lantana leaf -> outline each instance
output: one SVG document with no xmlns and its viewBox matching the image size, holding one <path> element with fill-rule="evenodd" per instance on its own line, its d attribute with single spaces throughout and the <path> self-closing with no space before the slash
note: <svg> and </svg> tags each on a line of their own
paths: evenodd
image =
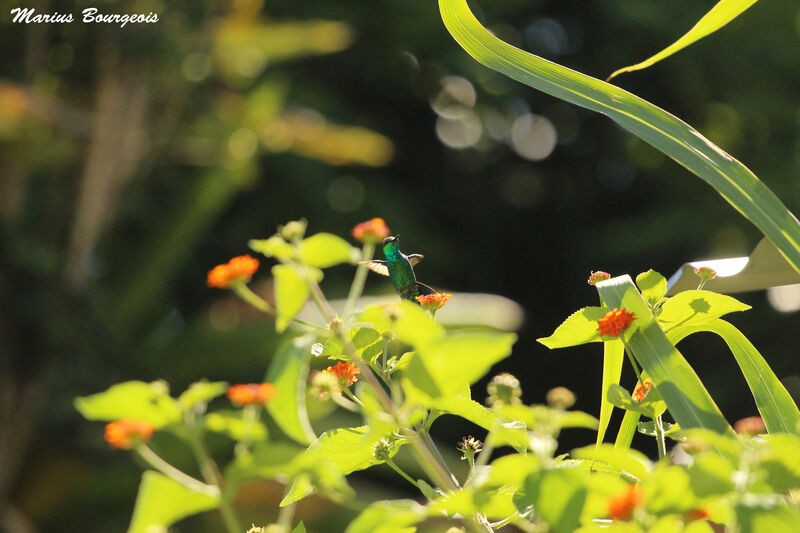
<svg viewBox="0 0 800 533">
<path fill-rule="evenodd" d="M 750 306 L 741 302 L 730 296 L 704 290 L 690 290 L 679 293 L 665 301 L 657 314 L 658 321 L 666 331 L 677 326 L 698 326 L 712 321 L 728 313 L 749 310 Z"/>
<path fill-rule="evenodd" d="M 551 349 L 575 346 L 591 342 L 598 342 L 602 341 L 598 328 L 598 320 L 604 316 L 609 310 L 607 307 L 592 306 L 583 308 L 575 312 L 566 319 L 554 332 L 551 336 L 544 338 L 537 339 L 537 341 Z"/>
<path fill-rule="evenodd" d="M 335 235 L 328 233 L 319 233 L 303 240 L 300 244 L 300 254 L 302 262 L 310 266 L 320 268 L 326 268 L 344 263 L 352 263 L 358 260 L 358 250 L 354 248 L 345 240 Z"/>
<path fill-rule="evenodd" d="M 103 392 L 75 399 L 75 407 L 86 419 L 93 420 L 111 421 L 126 418 L 135 419 L 148 422 L 157 428 L 163 427 L 177 422 L 181 419 L 181 409 L 177 401 L 170 397 L 167 384 L 161 381 L 150 383 L 139 381 L 129 381 L 114 385 Z"/>
</svg>

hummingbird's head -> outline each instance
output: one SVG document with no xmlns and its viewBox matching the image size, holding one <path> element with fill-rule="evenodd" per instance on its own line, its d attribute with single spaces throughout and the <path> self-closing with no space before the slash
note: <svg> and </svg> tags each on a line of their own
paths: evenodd
<svg viewBox="0 0 800 533">
<path fill-rule="evenodd" d="M 399 246 L 399 235 L 394 236 L 389 236 L 384 239 L 384 254 L 389 253 L 393 253 L 397 251 Z"/>
</svg>

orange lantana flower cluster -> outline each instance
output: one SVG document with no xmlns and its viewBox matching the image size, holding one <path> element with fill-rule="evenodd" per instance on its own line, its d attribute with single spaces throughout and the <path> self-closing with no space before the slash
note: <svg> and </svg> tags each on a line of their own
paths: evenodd
<svg viewBox="0 0 800 533">
<path fill-rule="evenodd" d="M 416 301 L 424 308 L 429 311 L 435 311 L 441 308 L 452 296 L 452 294 L 446 293 L 434 293 L 434 294 L 415 296 Z"/>
<path fill-rule="evenodd" d="M 352 230 L 352 234 L 354 238 L 362 242 L 368 242 L 377 243 L 389 236 L 391 233 L 383 218 L 376 218 L 357 224 Z"/>
<path fill-rule="evenodd" d="M 624 309 L 615 308 L 607 313 L 598 320 L 598 330 L 602 336 L 612 336 L 616 337 L 631 325 L 636 318 L 634 314 Z"/>
<path fill-rule="evenodd" d="M 632 399 L 638 402 L 642 402 L 653 384 L 652 379 L 647 378 L 642 382 L 638 382 L 632 394 Z"/>
<path fill-rule="evenodd" d="M 752 436 L 764 433 L 766 432 L 766 427 L 762 417 L 758 416 L 753 416 L 738 420 L 734 425 L 734 429 L 738 434 L 742 434 Z"/>
<path fill-rule="evenodd" d="M 330 366 L 322 372 L 331 374 L 337 377 L 339 384 L 342 388 L 352 385 L 358 381 L 357 374 L 360 374 L 360 369 L 352 362 L 339 362 L 334 366 Z"/>
<path fill-rule="evenodd" d="M 608 505 L 608 517 L 615 520 L 626 520 L 630 519 L 634 511 L 643 501 L 643 494 L 636 484 L 629 484 L 623 491 L 609 498 Z"/>
<path fill-rule="evenodd" d="M 218 265 L 209 272 L 207 278 L 207 286 L 216 288 L 225 289 L 239 282 L 247 283 L 259 267 L 259 261 L 249 255 L 242 255 L 231 259 L 228 263 Z"/>
<path fill-rule="evenodd" d="M 264 405 L 275 396 L 275 388 L 273 384 L 269 383 L 261 383 L 259 384 L 239 384 L 228 387 L 227 396 L 231 402 L 239 406 L 252 405 Z"/>
<path fill-rule="evenodd" d="M 106 425 L 104 439 L 108 442 L 111 447 L 121 449 L 130 449 L 139 444 L 147 442 L 155 430 L 154 426 L 148 422 L 134 419 L 120 419 Z"/>
</svg>

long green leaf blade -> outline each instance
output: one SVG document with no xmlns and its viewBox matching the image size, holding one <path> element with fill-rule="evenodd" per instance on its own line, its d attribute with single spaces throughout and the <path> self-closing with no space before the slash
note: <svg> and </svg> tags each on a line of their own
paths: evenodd
<svg viewBox="0 0 800 533">
<path fill-rule="evenodd" d="M 596 445 L 599 446 L 603 441 L 614 407 L 608 400 L 607 395 L 609 387 L 613 384 L 619 384 L 624 356 L 624 346 L 620 340 L 604 342 L 604 358 L 602 384 L 602 388 L 601 407 L 599 419 L 599 425 L 597 434 Z"/>
<path fill-rule="evenodd" d="M 754 4 L 758 0 L 720 0 L 700 21 L 678 40 L 663 50 L 649 58 L 637 64 L 622 68 L 609 75 L 608 81 L 622 73 L 644 69 L 664 59 L 699 40 L 707 36 L 723 27 Z"/>
<path fill-rule="evenodd" d="M 637 429 L 637 427 L 641 414 L 633 411 L 626 411 L 615 441 L 614 447 L 626 449 L 630 448 L 632 441 Z"/>
<path fill-rule="evenodd" d="M 800 423 L 800 411 L 791 396 L 755 347 L 735 326 L 721 319 L 697 326 L 678 327 L 668 333 L 668 338 L 675 344 L 690 334 L 703 331 L 715 333 L 725 341 L 735 358 L 745 378 L 752 393 L 759 411 L 769 432 L 782 432 L 795 433 Z"/>
<path fill-rule="evenodd" d="M 610 307 L 623 308 L 635 314 L 638 328 L 623 340 L 647 373 L 653 380 L 655 387 L 667 404 L 670 412 L 683 429 L 687 429 L 696 427 L 707 428 L 720 433 L 732 432 L 732 430 L 698 377 L 690 365 L 664 334 L 651 311 L 629 276 L 625 275 L 595 285 L 601 297 Z"/>
<path fill-rule="evenodd" d="M 794 268 L 800 271 L 800 222 L 784 205 L 749 169 L 678 118 L 639 97 L 610 84 L 543 59 L 512 46 L 496 37 L 479 23 L 470 10 L 466 0 L 438 0 L 444 24 L 458 43 L 479 62 L 522 83 L 563 100 L 606 115 L 623 127 L 666 154 L 708 183 L 728 202 L 761 230 L 776 246 Z"/>
</svg>

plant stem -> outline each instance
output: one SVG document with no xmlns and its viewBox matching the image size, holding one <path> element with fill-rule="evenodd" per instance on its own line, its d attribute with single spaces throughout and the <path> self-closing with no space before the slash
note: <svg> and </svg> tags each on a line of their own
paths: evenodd
<svg viewBox="0 0 800 533">
<path fill-rule="evenodd" d="M 280 533 L 290 533 L 295 512 L 296 507 L 295 503 L 294 503 L 281 507 L 277 519 L 277 524 L 278 524 Z M 289 482 L 286 486 L 284 493 L 284 499 L 288 494 L 292 486 Z"/>
<path fill-rule="evenodd" d="M 346 395 L 355 403 L 359 406 L 363 408 L 364 406 L 363 402 L 356 397 L 349 389 L 350 388 L 344 388 L 343 387 L 342 392 Z"/>
<path fill-rule="evenodd" d="M 252 442 L 252 432 L 253 426 L 258 417 L 258 406 L 250 404 L 244 407 L 242 411 L 243 431 L 242 440 L 235 446 L 235 454 L 238 455 L 248 451 Z"/>
<path fill-rule="evenodd" d="M 195 491 L 217 496 L 219 495 L 219 491 L 218 487 L 212 485 L 208 485 L 184 473 L 167 462 L 163 459 L 145 444 L 139 444 L 135 449 L 136 452 L 142 459 L 156 470 L 173 480 Z"/>
<path fill-rule="evenodd" d="M 223 481 L 216 465 L 205 448 L 202 439 L 202 431 L 198 426 L 193 413 L 186 413 L 184 418 L 190 445 L 201 472 L 206 482 L 217 487 L 220 492 L 220 512 L 224 523 L 228 533 L 241 533 L 242 529 L 239 525 L 231 504 L 227 496 L 222 489 Z"/>
<path fill-rule="evenodd" d="M 658 414 L 654 419 L 654 424 L 656 436 L 657 443 L 658 447 L 659 459 L 663 459 L 666 455 L 666 451 L 665 436 L 663 427 L 662 416 Z"/>
<path fill-rule="evenodd" d="M 366 264 L 362 262 L 358 264 L 355 276 L 349 292 L 343 313 L 343 317 L 347 319 L 353 311 L 357 301 L 363 291 L 368 270 Z M 362 248 L 362 261 L 367 261 L 371 260 L 375 250 L 375 244 L 367 241 Z"/>
<path fill-rule="evenodd" d="M 388 459 L 384 462 L 404 478 L 418 489 L 420 488 L 417 482 L 407 474 L 391 459 Z"/>
</svg>

